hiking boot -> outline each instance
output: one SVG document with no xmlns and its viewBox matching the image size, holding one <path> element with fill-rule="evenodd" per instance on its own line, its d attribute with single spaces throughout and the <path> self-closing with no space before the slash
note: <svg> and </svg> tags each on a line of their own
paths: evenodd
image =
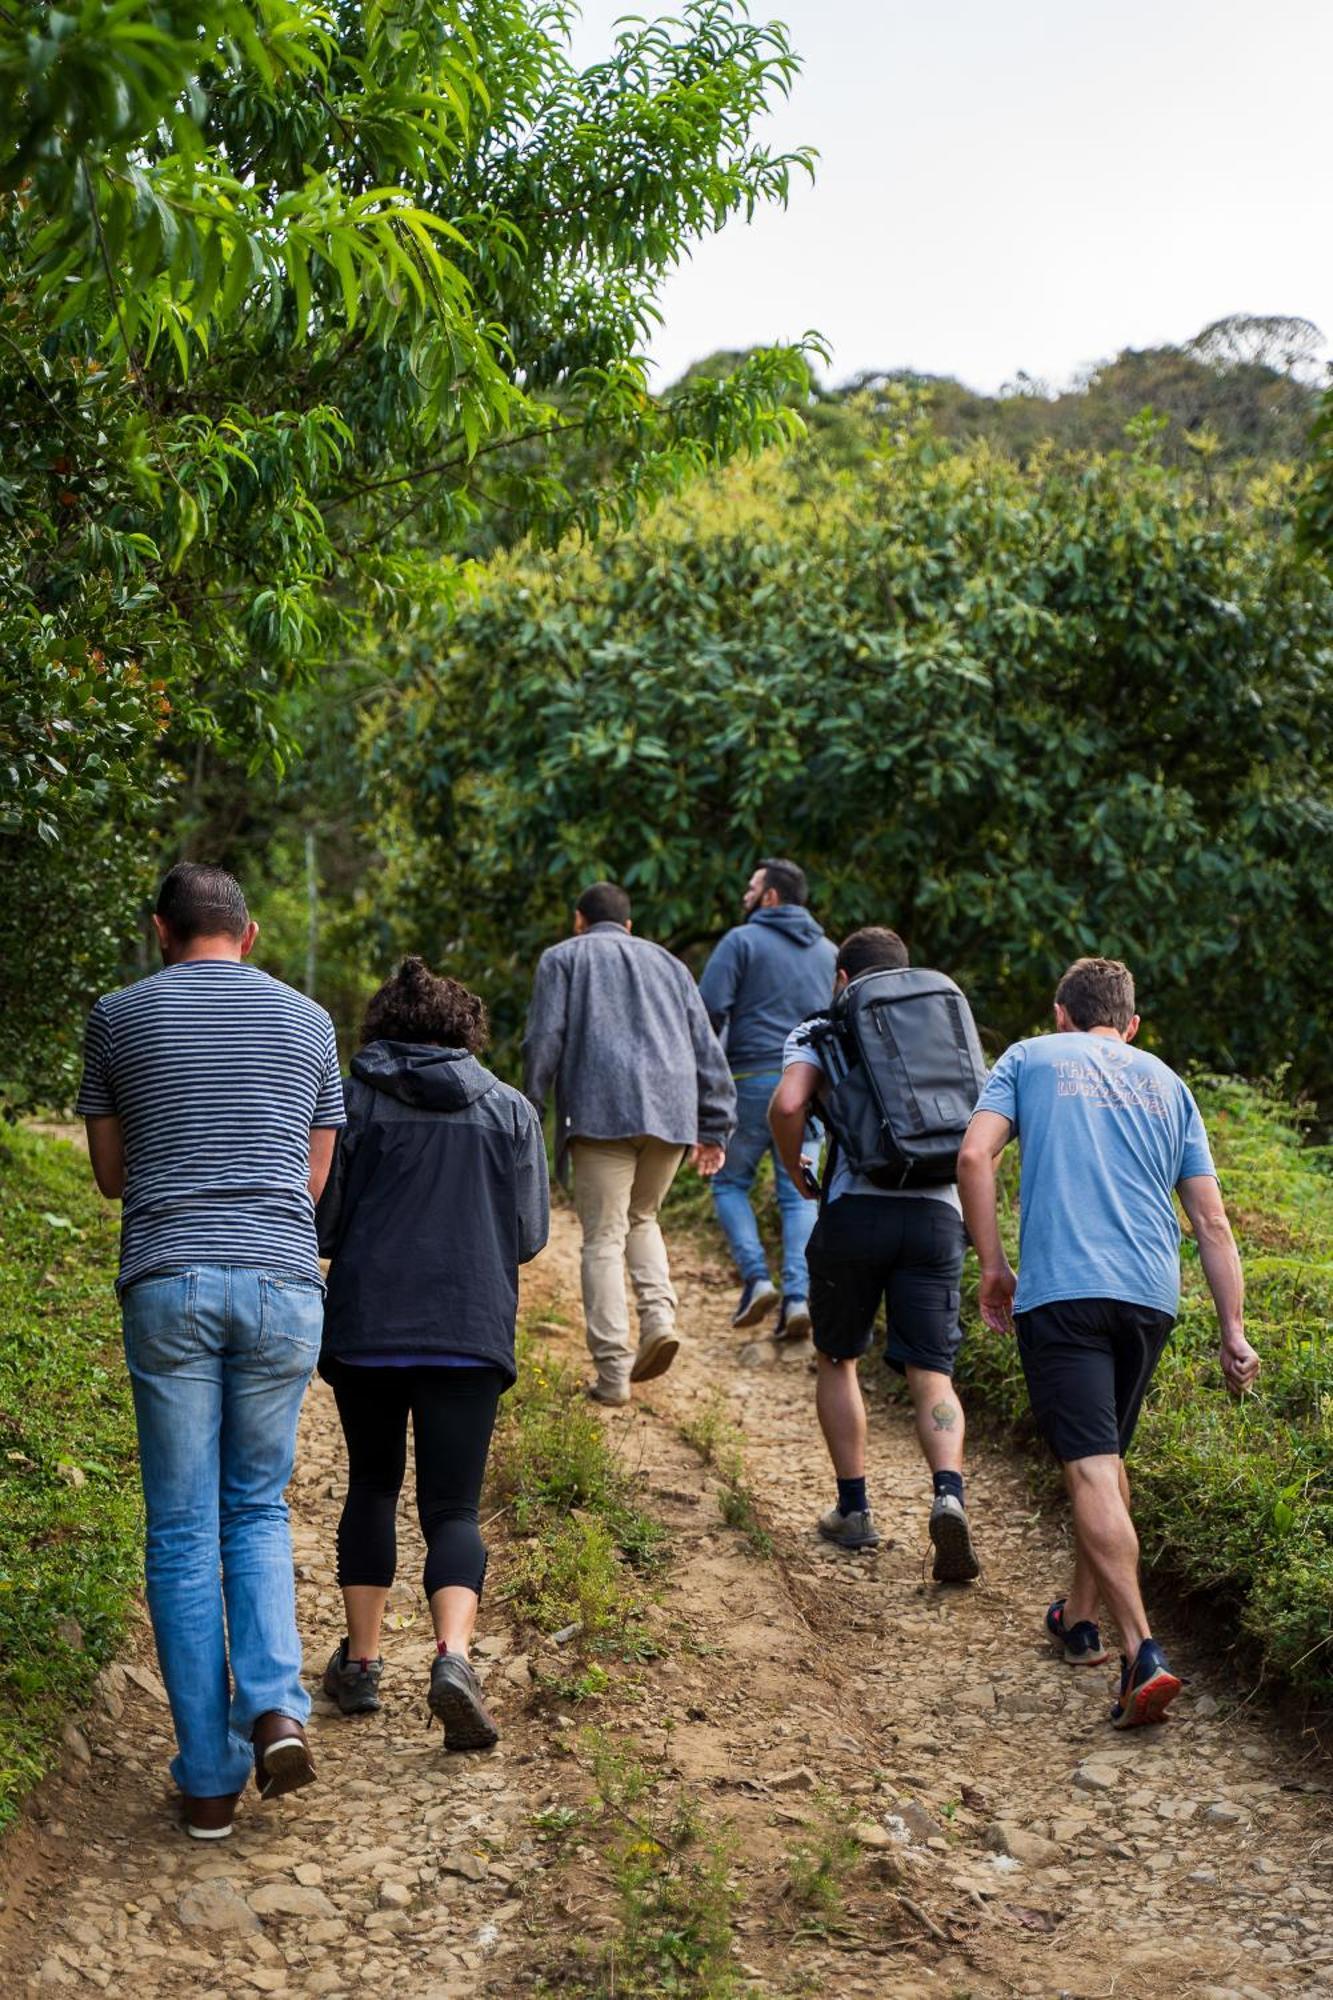
<svg viewBox="0 0 1333 2000">
<path fill-rule="evenodd" d="M 1067 1662 L 1073 1665 L 1100 1665 L 1109 1657 L 1108 1649 L 1102 1644 L 1098 1626 L 1091 1620 L 1081 1620 L 1068 1627 L 1064 1621 L 1064 1608 L 1066 1600 L 1062 1598 L 1053 1602 L 1048 1609 L 1045 1619 L 1046 1631 Z"/>
<path fill-rule="evenodd" d="M 768 1276 L 745 1281 L 738 1305 L 732 1317 L 732 1326 L 738 1329 L 753 1327 L 769 1315 L 779 1303 L 779 1295 Z"/>
<path fill-rule="evenodd" d="M 235 1812 L 240 1794 L 234 1793 L 207 1797 L 184 1796 L 185 1830 L 190 1837 L 202 1841 L 217 1841 L 231 1836 Z"/>
<path fill-rule="evenodd" d="M 781 1342 L 800 1343 L 808 1341 L 812 1338 L 812 1320 L 807 1300 L 803 1298 L 784 1298 L 781 1302 L 774 1338 Z"/>
<path fill-rule="evenodd" d="M 965 1582 L 974 1580 L 980 1572 L 980 1565 L 972 1544 L 967 1514 L 961 1501 L 951 1493 L 941 1493 L 935 1497 L 929 1520 L 929 1535 L 935 1550 L 933 1577 L 936 1582 Z"/>
<path fill-rule="evenodd" d="M 1119 1730 L 1162 1721 L 1166 1710 L 1181 1690 L 1181 1681 L 1170 1670 L 1163 1652 L 1152 1637 L 1143 1640 L 1131 1666 L 1125 1655 L 1120 1655 L 1122 1671 L 1119 1697 L 1110 1714 L 1111 1724 Z"/>
<path fill-rule="evenodd" d="M 881 1539 L 875 1527 L 871 1509 L 856 1510 L 844 1515 L 836 1505 L 818 1519 L 817 1531 L 823 1539 L 847 1550 L 873 1549 L 879 1547 Z"/>
<path fill-rule="evenodd" d="M 326 1667 L 322 1681 L 323 1693 L 337 1703 L 342 1714 L 349 1715 L 377 1712 L 380 1708 L 378 1689 L 383 1667 L 382 1658 L 348 1658 L 348 1640 L 344 1637 Z"/>
<path fill-rule="evenodd" d="M 268 1800 L 283 1796 L 312 1782 L 315 1776 L 315 1769 L 302 1724 L 276 1711 L 269 1711 L 257 1719 L 251 1732 L 255 1753 L 255 1781 L 263 1799 Z"/>
<path fill-rule="evenodd" d="M 623 1407 L 629 1404 L 631 1397 L 628 1382 L 618 1378 L 599 1376 L 594 1381 L 586 1386 L 586 1393 L 591 1399 L 608 1407 Z"/>
<path fill-rule="evenodd" d="M 485 1707 L 479 1682 L 469 1662 L 458 1653 L 439 1653 L 432 1667 L 428 1701 L 431 1711 L 443 1724 L 446 1751 L 467 1751 L 491 1748 L 499 1738 L 498 1728 Z"/>
<path fill-rule="evenodd" d="M 645 1382 L 656 1378 L 669 1369 L 680 1347 L 680 1339 L 674 1331 L 662 1330 L 641 1337 L 630 1375 L 631 1383 Z"/>
</svg>

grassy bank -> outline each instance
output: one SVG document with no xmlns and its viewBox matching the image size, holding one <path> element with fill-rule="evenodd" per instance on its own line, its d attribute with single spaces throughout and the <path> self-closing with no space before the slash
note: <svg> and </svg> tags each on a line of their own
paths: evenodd
<svg viewBox="0 0 1333 2000">
<path fill-rule="evenodd" d="M 1302 1145 L 1293 1115 L 1278 1099 L 1252 1086 L 1208 1078 L 1198 1092 L 1246 1270 L 1248 1332 L 1264 1363 L 1256 1393 L 1236 1404 L 1222 1387 L 1215 1320 L 1194 1244 L 1185 1238 L 1181 1318 L 1145 1407 L 1130 1463 L 1145 1561 L 1236 1618 L 1268 1676 L 1321 1706 L 1333 1697 L 1333 1176 Z M 960 1377 L 966 1393 L 1002 1416 L 1033 1442 L 1014 1342 L 989 1335 L 978 1321 L 973 1298 L 965 1309 L 965 1339 Z M 1008 1224 L 1014 1239 L 1018 1223 L 1010 1186 Z"/>
<path fill-rule="evenodd" d="M 49 1765 L 65 1723 L 121 1635 L 138 1572 L 140 1509 L 129 1394 L 119 1351 L 118 1316 L 112 1291 L 118 1215 L 94 1193 L 86 1159 L 67 1143 L 0 1127 L 0 1830 L 13 1818 L 19 1799 Z"/>
</svg>

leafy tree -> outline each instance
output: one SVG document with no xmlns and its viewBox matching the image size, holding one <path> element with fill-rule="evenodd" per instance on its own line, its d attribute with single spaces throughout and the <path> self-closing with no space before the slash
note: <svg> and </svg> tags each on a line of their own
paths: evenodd
<svg viewBox="0 0 1333 2000">
<path fill-rule="evenodd" d="M 581 72 L 567 56 L 570 0 L 346 0 L 77 0 L 72 9 L 21 3 L 0 11 L 0 515 L 7 526 L 0 563 L 0 764 L 13 783 L 0 827 L 11 884 L 37 865 L 38 843 L 93 840 L 116 814 L 137 815 L 162 770 L 178 771 L 201 741 L 243 758 L 283 760 L 286 690 L 425 620 L 434 630 L 466 583 L 469 557 L 504 541 L 621 526 L 692 474 L 793 432 L 789 397 L 806 379 L 799 350 L 758 351 L 736 372 L 663 399 L 649 395 L 641 351 L 663 277 L 696 237 L 785 194 L 806 154 L 777 155 L 750 139 L 753 120 L 790 81 L 796 61 L 781 26 L 750 21 L 739 0 L 688 0 L 679 22 L 629 21 L 607 60 Z M 71 959 L 63 1006 L 102 973 Z"/>
<path fill-rule="evenodd" d="M 897 431 L 854 474 L 831 473 L 812 451 L 715 482 L 706 493 L 602 549 L 513 564 L 459 621 L 438 662 L 423 663 L 402 705 L 383 712 L 372 744 L 399 817 L 426 837 L 392 897 L 409 935 L 488 983 L 509 1026 L 517 1023 L 532 955 L 560 927 L 580 882 L 607 873 L 632 887 L 644 929 L 689 952 L 734 919 L 736 886 L 759 852 L 792 851 L 812 870 L 820 911 L 835 931 L 872 919 L 896 923 L 920 958 L 962 977 L 994 1041 L 1043 1020 L 1056 974 L 1078 952 L 1115 951 L 1137 968 L 1150 1029 L 1173 1056 L 1259 1071 L 1294 1057 L 1302 1081 L 1333 1086 L 1322 1021 L 1333 992 L 1324 940 L 1333 910 L 1329 734 L 1309 726 L 1329 703 L 1333 594 L 1272 528 L 1260 489 L 1244 514 L 1207 507 L 1196 482 L 1158 462 L 1151 425 L 1130 453 L 1019 466 L 984 447 L 951 450 L 928 427 L 901 415 Z"/>
</svg>

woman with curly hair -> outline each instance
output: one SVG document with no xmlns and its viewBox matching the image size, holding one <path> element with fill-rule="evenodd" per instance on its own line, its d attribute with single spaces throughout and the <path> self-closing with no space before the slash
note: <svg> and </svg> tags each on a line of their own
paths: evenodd
<svg viewBox="0 0 1333 2000">
<path fill-rule="evenodd" d="M 549 1222 L 549 1188 L 540 1122 L 527 1100 L 476 1060 L 489 1038 L 485 1004 L 456 981 L 432 973 L 420 957 L 409 957 L 369 1002 L 346 1093 L 348 1120 L 319 1212 L 321 1250 L 332 1257 L 319 1370 L 333 1388 L 348 1450 L 349 1484 L 337 1535 L 338 1569 L 348 1627 L 324 1674 L 324 1689 L 346 1715 L 379 1708 L 381 1624 L 396 1566 L 395 1514 L 406 1466 L 407 1424 L 413 1425 L 418 1513 L 427 1548 L 424 1578 L 436 1642 L 427 1699 L 451 1751 L 491 1747 L 498 1737 L 468 1657 L 487 1561 L 479 1526 L 479 1499 L 499 1397 L 513 1382 L 518 1268 L 545 1245 Z"/>
</svg>

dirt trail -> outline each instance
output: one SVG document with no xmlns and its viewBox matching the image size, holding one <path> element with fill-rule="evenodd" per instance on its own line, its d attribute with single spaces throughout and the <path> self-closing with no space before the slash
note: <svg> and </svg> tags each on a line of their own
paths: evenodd
<svg viewBox="0 0 1333 2000">
<path fill-rule="evenodd" d="M 1165 1729 L 1118 1737 L 1106 1726 L 1108 1671 L 1069 1671 L 1039 1641 L 1039 1613 L 1065 1569 L 1063 1526 L 1039 1510 L 1006 1453 L 975 1451 L 968 1493 L 987 1570 L 978 1588 L 944 1594 L 924 1581 L 926 1487 L 905 1413 L 879 1400 L 872 1415 L 872 1481 L 879 1519 L 895 1545 L 853 1560 L 820 1546 L 810 1527 L 830 1485 L 802 1363 L 740 1368 L 727 1270 L 684 1242 L 673 1253 L 689 1347 L 629 1411 L 604 1418 L 678 1547 L 655 1617 L 667 1650 L 587 1719 L 628 1738 L 734 1831 L 738 1960 L 756 1992 L 918 1996 L 1302 1996 L 1333 1993 L 1333 1811 L 1326 1767 L 1304 1763 L 1261 1708 L 1239 1705 L 1180 1630 L 1165 1633 L 1192 1682 Z M 312 1735 L 321 1784 L 273 1808 L 247 1803 L 231 1843 L 196 1847 L 173 1826 L 166 1798 L 167 1716 L 147 1652 L 104 1675 L 97 1705 L 1 1858 L 0 1973 L 11 1993 L 133 1986 L 141 1996 L 356 1995 L 373 1986 L 431 2000 L 530 1993 L 541 1978 L 570 1995 L 595 1989 L 570 1966 L 616 1926 L 615 1893 L 595 1844 L 543 1842 L 532 1815 L 587 1794 L 574 1716 L 530 1691 L 543 1654 L 506 1624 L 497 1596 L 483 1609 L 481 1664 L 505 1737 L 491 1758 L 444 1759 L 421 1700 L 428 1643 L 417 1593 L 420 1547 L 405 1515 L 381 1716 L 348 1725 L 317 1697 Z M 306 1402 L 292 1503 L 308 1669 L 316 1676 L 340 1628 L 331 1564 L 342 1450 L 331 1399 L 318 1384 Z M 744 1435 L 750 1480 L 775 1546 L 765 1557 L 719 1517 L 716 1476 L 681 1438 L 680 1424 L 721 1397 Z M 854 1808 L 860 1848 L 837 1920 L 812 1926 L 792 1900 L 788 1851 L 825 1823 L 824 1793 Z M 559 1209 L 551 1249 L 529 1276 L 528 1302 L 561 1301 L 572 1325 L 552 1343 L 579 1358 L 576 1228 Z"/>
</svg>

